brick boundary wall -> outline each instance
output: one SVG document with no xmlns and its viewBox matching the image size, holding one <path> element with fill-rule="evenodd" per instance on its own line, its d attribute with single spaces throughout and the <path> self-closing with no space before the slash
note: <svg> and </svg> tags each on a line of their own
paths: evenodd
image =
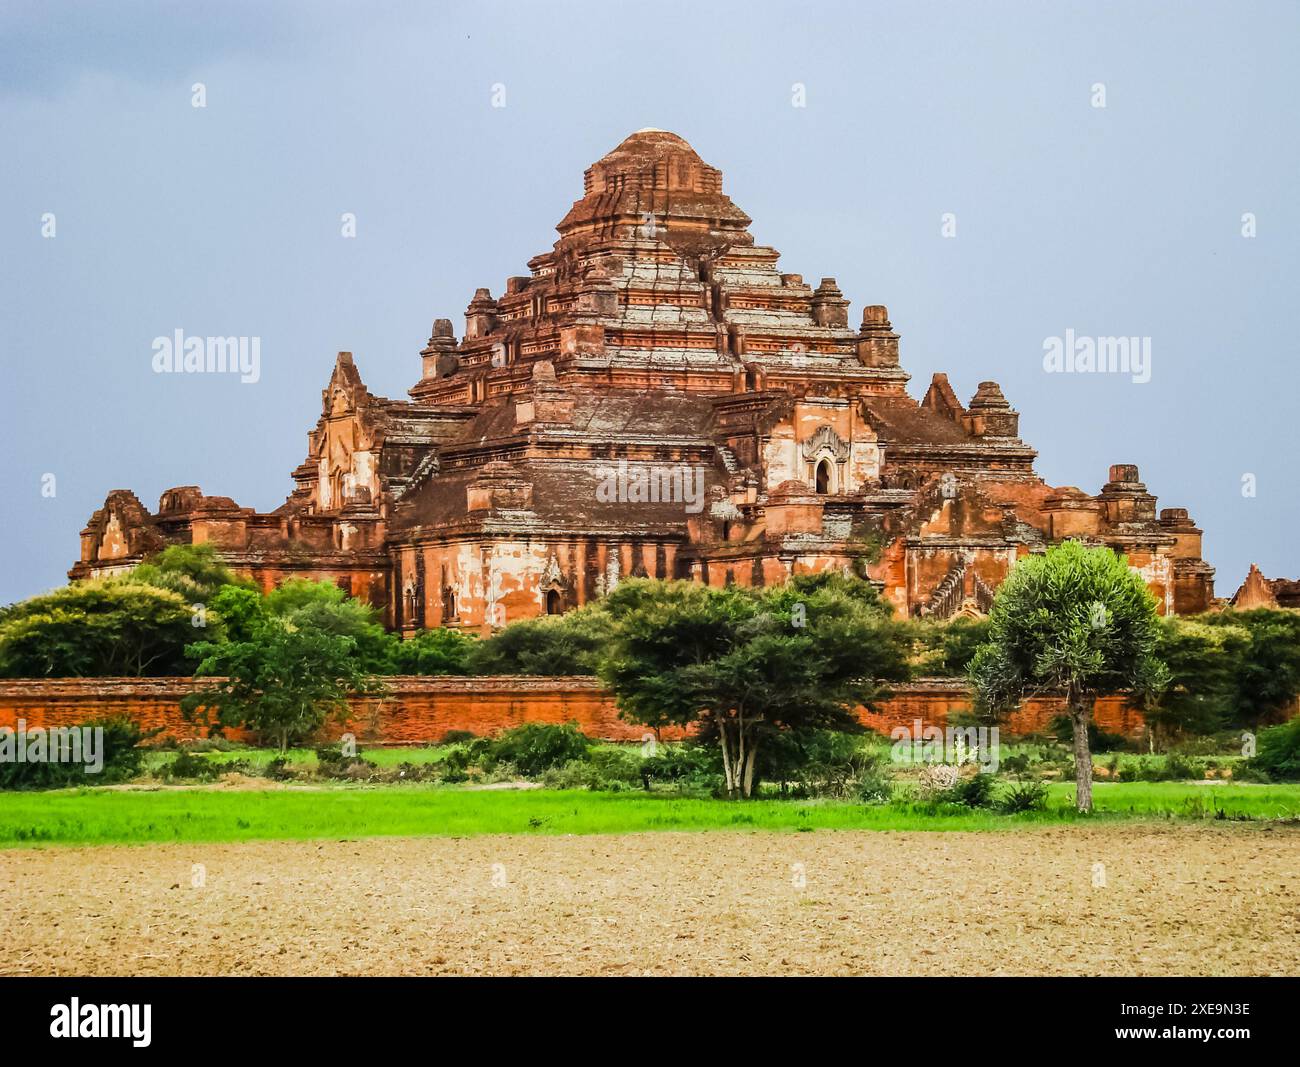
<svg viewBox="0 0 1300 1067">
<path fill-rule="evenodd" d="M 614 699 L 594 678 L 581 676 L 551 677 L 499 676 L 485 677 L 404 676 L 387 679 L 392 693 L 388 699 L 358 698 L 353 700 L 353 717 L 347 725 L 330 722 L 325 731 L 331 738 L 349 730 L 365 743 L 399 745 L 440 741 L 449 730 L 468 730 L 481 737 L 526 722 L 576 722 L 585 733 L 606 740 L 633 741 L 642 739 L 646 728 L 620 720 Z M 180 713 L 179 699 L 201 685 L 194 678 L 144 678 L 0 680 L 0 726 L 16 727 L 19 718 L 30 728 L 66 726 L 107 715 L 128 715 L 146 729 L 162 728 L 162 735 L 186 740 L 204 736 L 198 724 L 187 722 Z M 970 693 L 964 682 L 956 679 L 924 679 L 891 687 L 892 695 L 873 712 L 859 709 L 863 724 L 885 735 L 898 726 L 945 726 L 950 714 L 970 709 Z M 1010 717 L 1002 729 L 1007 735 L 1046 732 L 1051 719 L 1065 710 L 1060 697 L 1034 697 Z M 1109 732 L 1135 736 L 1144 731 L 1143 717 L 1119 696 L 1099 699 L 1094 714 L 1099 727 Z M 236 729 L 225 735 L 234 740 L 247 739 Z M 681 733 L 663 732 L 664 740 L 676 739 Z"/>
</svg>

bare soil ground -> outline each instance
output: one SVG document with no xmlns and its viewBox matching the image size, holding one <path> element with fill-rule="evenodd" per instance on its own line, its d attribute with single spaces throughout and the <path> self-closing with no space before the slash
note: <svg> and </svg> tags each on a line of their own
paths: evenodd
<svg viewBox="0 0 1300 1067">
<path fill-rule="evenodd" d="M 24 849 L 0 851 L 0 890 L 8 911 L 0 974 L 585 974 L 853 975 L 1300 974 L 1300 830 L 1284 827 L 1128 824 L 991 833 L 749 832 L 667 833 L 581 837 L 515 836 Z"/>
</svg>

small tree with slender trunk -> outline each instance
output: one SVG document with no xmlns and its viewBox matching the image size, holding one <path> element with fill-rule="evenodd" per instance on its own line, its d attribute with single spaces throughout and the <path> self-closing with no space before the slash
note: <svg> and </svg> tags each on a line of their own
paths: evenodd
<svg viewBox="0 0 1300 1067">
<path fill-rule="evenodd" d="M 1168 672 L 1155 653 L 1160 634 L 1156 604 L 1141 577 L 1109 548 L 1092 548 L 1070 540 L 1019 561 L 998 590 L 990 615 L 990 639 L 974 655 L 968 672 L 980 711 L 999 716 L 1017 707 L 1026 696 L 1048 692 L 1064 694 L 1072 726 L 1076 781 L 1076 806 L 1081 813 L 1092 810 L 1092 765 L 1088 729 L 1098 695 L 1127 691 L 1140 700 L 1156 696 L 1168 682 Z"/>
<path fill-rule="evenodd" d="M 603 601 L 610 623 L 607 652 L 599 672 L 617 697 L 623 717 L 656 730 L 668 725 L 694 728 L 702 739 L 719 743 L 729 798 L 753 796 L 758 755 L 778 734 L 811 730 L 862 732 L 855 710 L 884 696 L 882 681 L 907 678 L 909 638 L 868 583 L 836 574 L 798 576 L 780 587 L 715 589 L 690 582 L 625 580 Z"/>
<path fill-rule="evenodd" d="M 201 659 L 195 676 L 212 678 L 210 686 L 182 697 L 181 708 L 186 718 L 196 718 L 207 726 L 217 726 L 250 728 L 275 741 L 281 752 L 287 751 L 290 742 L 309 736 L 323 725 L 331 713 L 344 720 L 349 713 L 348 694 L 381 695 L 386 691 L 382 681 L 366 673 L 358 656 L 353 638 L 298 627 L 281 618 L 270 618 L 256 628 L 253 638 L 247 641 L 195 644 L 187 651 Z"/>
</svg>

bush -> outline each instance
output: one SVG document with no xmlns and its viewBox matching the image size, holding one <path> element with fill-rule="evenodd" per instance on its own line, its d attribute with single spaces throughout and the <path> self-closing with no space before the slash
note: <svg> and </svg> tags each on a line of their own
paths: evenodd
<svg viewBox="0 0 1300 1067">
<path fill-rule="evenodd" d="M 550 769 L 562 766 L 572 760 L 587 760 L 592 743 L 573 723 L 561 725 L 537 723 L 526 723 L 505 731 L 485 744 L 480 742 L 474 744 L 481 747 L 481 765 L 485 771 L 490 771 L 502 764 L 511 764 L 524 777 L 536 777 Z"/>
<path fill-rule="evenodd" d="M 943 802 L 960 804 L 972 808 L 981 808 L 993 806 L 994 778 L 991 774 L 978 773 L 972 776 L 960 778 L 951 788 L 943 792 L 937 799 Z"/>
<path fill-rule="evenodd" d="M 285 781 L 294 779 L 296 775 L 290 765 L 289 760 L 283 757 L 276 757 L 267 763 L 263 771 L 264 776 L 274 781 Z"/>
<path fill-rule="evenodd" d="M 1300 780 L 1300 716 L 1283 724 L 1262 730 L 1258 738 L 1257 755 L 1246 764 L 1247 771 L 1266 774 L 1269 778 L 1279 780 Z"/>
<path fill-rule="evenodd" d="M 397 642 L 392 653 L 393 666 L 398 674 L 413 675 L 464 675 L 469 673 L 468 659 L 477 639 L 449 627 L 418 631 L 408 639 Z"/>
<path fill-rule="evenodd" d="M 593 605 L 558 616 L 544 616 L 512 623 L 485 640 L 473 642 L 467 651 L 466 666 L 468 673 L 486 675 L 592 675 L 609 638 L 610 620 L 603 610 Z"/>
<path fill-rule="evenodd" d="M 892 790 L 886 759 L 873 740 L 861 735 L 828 730 L 798 730 L 781 732 L 769 740 L 765 739 L 756 762 L 756 778 L 777 783 L 782 793 L 791 792 L 797 796 L 849 798 L 863 795 L 864 784 L 869 795 L 880 796 Z"/>
<path fill-rule="evenodd" d="M 1048 789 L 1045 783 L 1037 780 L 1022 780 L 1012 784 L 997 802 L 998 810 L 1006 814 L 1014 814 L 1024 812 L 1045 810 L 1048 796 Z"/>
<path fill-rule="evenodd" d="M 357 754 L 345 754 L 341 744 L 335 743 L 318 746 L 315 750 L 319 773 L 322 777 L 356 779 L 368 778 L 376 768 Z"/>
<path fill-rule="evenodd" d="M 179 593 L 132 581 L 129 577 L 82 582 L 0 609 L 0 677 L 87 677 L 184 675 L 192 672 L 196 660 L 186 654 L 186 645 L 195 639 L 193 607 Z M 205 636 L 218 641 L 225 635 L 220 617 L 208 615 Z"/>
<path fill-rule="evenodd" d="M 1163 757 L 1143 757 L 1121 766 L 1118 772 L 1118 780 L 1122 782 L 1156 782 L 1178 780 L 1198 780 L 1204 778 L 1205 770 L 1203 762 L 1178 753 L 1172 753 Z"/>
<path fill-rule="evenodd" d="M 639 746 L 629 745 L 620 746 L 604 745 L 591 749 L 588 759 L 596 784 L 592 788 L 616 790 L 632 787 L 649 788 L 649 782 L 642 772 L 644 761 Z"/>
<path fill-rule="evenodd" d="M 1204 779 L 1204 769 L 1200 763 L 1184 755 L 1177 753 L 1171 753 L 1166 756 L 1165 769 L 1168 780 Z"/>
<path fill-rule="evenodd" d="M 641 772 L 643 782 L 648 789 L 653 784 L 672 785 L 683 791 L 719 792 L 723 785 L 720 750 L 712 746 L 703 746 L 690 741 L 671 745 L 658 745 L 655 754 L 642 761 Z"/>
<path fill-rule="evenodd" d="M 74 785 L 98 785 L 129 780 L 140 773 L 144 752 L 139 743 L 158 731 L 146 735 L 135 722 L 124 716 L 87 720 L 68 729 L 73 730 L 102 730 L 102 746 L 98 754 L 103 761 L 99 773 L 88 773 L 86 762 L 18 762 L 11 758 L 0 760 L 0 789 L 31 789 L 58 788 Z M 18 742 L 18 736 L 6 730 L 8 744 L 15 747 Z M 32 731 L 28 731 L 27 738 L 30 747 Z M 46 732 L 46 745 L 50 741 Z"/>
<path fill-rule="evenodd" d="M 213 781 L 228 768 L 222 767 L 183 748 L 172 761 L 159 769 L 158 776 L 168 780 L 190 780 Z"/>
<path fill-rule="evenodd" d="M 562 766 L 549 769 L 542 775 L 542 781 L 547 788 L 561 790 L 591 789 L 599 788 L 596 784 L 596 777 L 590 764 L 584 760 L 570 760 Z"/>
<path fill-rule="evenodd" d="M 471 742 L 475 740 L 476 736 L 472 731 L 466 730 L 449 730 L 443 736 L 439 744 L 442 745 L 454 745 L 467 742 Z"/>
</svg>

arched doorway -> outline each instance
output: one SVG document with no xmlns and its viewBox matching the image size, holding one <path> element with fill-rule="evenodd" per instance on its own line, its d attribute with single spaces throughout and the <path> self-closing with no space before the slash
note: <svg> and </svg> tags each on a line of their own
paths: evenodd
<svg viewBox="0 0 1300 1067">
<path fill-rule="evenodd" d="M 545 610 L 547 615 L 558 615 L 563 613 L 562 599 L 559 591 L 555 589 L 551 589 L 546 592 L 545 599 Z"/>
<path fill-rule="evenodd" d="M 829 460 L 823 459 L 817 465 L 815 473 L 815 490 L 817 494 L 829 494 L 831 490 L 831 466 Z"/>
</svg>

